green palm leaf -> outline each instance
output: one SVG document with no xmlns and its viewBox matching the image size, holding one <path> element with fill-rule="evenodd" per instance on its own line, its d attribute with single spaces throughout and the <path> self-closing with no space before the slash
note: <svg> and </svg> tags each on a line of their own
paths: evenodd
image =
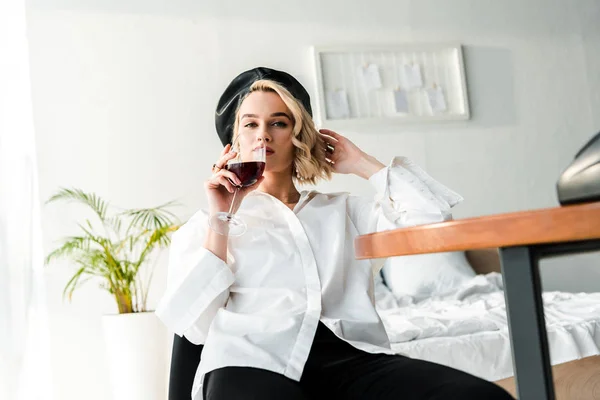
<svg viewBox="0 0 600 400">
<path fill-rule="evenodd" d="M 65 242 L 58 248 L 49 253 L 44 263 L 48 264 L 54 260 L 57 259 L 71 256 L 79 252 L 85 252 L 90 250 L 90 247 L 93 242 L 91 241 L 89 237 L 81 236 L 68 237 Z"/>
<path fill-rule="evenodd" d="M 81 203 L 89 207 L 100 219 L 104 228 L 102 235 L 96 232 L 91 221 L 87 218 L 77 225 L 82 232 L 79 236 L 66 237 L 62 244 L 47 255 L 46 264 L 61 258 L 69 259 L 77 265 L 77 269 L 64 288 L 63 297 L 71 300 L 74 291 L 92 278 L 100 280 L 100 287 L 110 293 L 116 301 L 120 313 L 145 311 L 146 301 L 154 269 L 152 268 L 148 281 L 143 283 L 139 275 L 141 267 L 146 265 L 153 252 L 167 247 L 170 243 L 170 236 L 180 225 L 176 215 L 168 209 L 174 206 L 176 202 L 168 202 L 157 207 L 126 210 L 110 216 L 108 203 L 94 193 L 88 193 L 76 188 L 62 188 L 46 202 L 64 201 Z M 123 236 L 121 229 L 124 223 L 128 228 Z"/>
<path fill-rule="evenodd" d="M 72 299 L 73 292 L 79 287 L 86 281 L 90 279 L 89 277 L 81 281 L 82 276 L 86 273 L 86 266 L 79 268 L 75 274 L 68 282 L 65 287 L 63 291 L 63 298 L 67 298 L 70 302 Z"/>
<path fill-rule="evenodd" d="M 78 202 L 89 207 L 93 210 L 103 223 L 106 222 L 106 216 L 108 207 L 108 203 L 95 194 L 93 193 L 87 193 L 80 189 L 72 188 L 61 188 L 58 192 L 53 195 L 47 200 L 46 204 L 62 200 Z"/>
<path fill-rule="evenodd" d="M 179 219 L 167 208 L 178 205 L 178 203 L 172 201 L 153 208 L 134 209 L 123 212 L 122 214 L 132 218 L 130 223 L 126 231 L 126 235 L 129 235 L 131 231 L 137 228 L 145 230 L 153 230 L 161 228 L 165 226 L 172 225 Z"/>
</svg>

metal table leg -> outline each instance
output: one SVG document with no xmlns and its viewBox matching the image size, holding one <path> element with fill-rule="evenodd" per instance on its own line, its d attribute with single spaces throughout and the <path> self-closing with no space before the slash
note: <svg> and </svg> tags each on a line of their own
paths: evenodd
<svg viewBox="0 0 600 400">
<path fill-rule="evenodd" d="M 500 249 L 501 262 L 508 322 L 518 398 L 522 400 L 544 399 L 551 400 L 555 398 L 547 335 L 543 310 L 541 282 L 537 255 L 530 248 L 526 247 L 513 247 Z"/>
</svg>

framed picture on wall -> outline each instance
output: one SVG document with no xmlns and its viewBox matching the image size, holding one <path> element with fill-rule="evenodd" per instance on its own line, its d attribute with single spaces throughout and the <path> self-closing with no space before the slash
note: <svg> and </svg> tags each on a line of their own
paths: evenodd
<svg viewBox="0 0 600 400">
<path fill-rule="evenodd" d="M 462 49 L 461 44 L 426 43 L 428 44 L 413 44 L 373 46 L 312 47 L 314 60 L 317 94 L 316 121 L 321 125 L 344 127 L 358 123 L 381 124 L 431 122 L 458 120 L 466 120 L 470 118 Z"/>
</svg>

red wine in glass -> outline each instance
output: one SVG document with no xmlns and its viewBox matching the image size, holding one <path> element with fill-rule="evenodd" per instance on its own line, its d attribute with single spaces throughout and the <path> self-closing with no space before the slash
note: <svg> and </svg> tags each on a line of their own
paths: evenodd
<svg viewBox="0 0 600 400">
<path fill-rule="evenodd" d="M 209 223 L 210 227 L 216 232 L 220 234 L 232 236 L 241 236 L 246 230 L 246 224 L 241 218 L 235 215 L 233 211 L 235 207 L 237 194 L 244 187 L 250 186 L 256 183 L 263 174 L 266 166 L 266 148 L 263 146 L 259 146 L 249 151 L 239 152 L 236 158 L 229 161 L 225 168 L 236 175 L 241 183 L 240 187 L 233 183 L 235 188 L 228 212 L 218 212 L 211 216 Z"/>
<path fill-rule="evenodd" d="M 264 172 L 266 163 L 263 161 L 248 161 L 244 162 L 240 162 L 232 163 L 227 164 L 226 169 L 234 173 L 238 177 L 241 182 L 241 186 L 244 187 L 250 186 L 256 183 L 258 179 L 262 176 L 263 172 Z"/>
</svg>

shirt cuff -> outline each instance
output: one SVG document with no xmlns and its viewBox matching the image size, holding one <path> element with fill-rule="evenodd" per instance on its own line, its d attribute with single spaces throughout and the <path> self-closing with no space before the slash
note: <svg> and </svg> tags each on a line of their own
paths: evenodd
<svg viewBox="0 0 600 400">
<path fill-rule="evenodd" d="M 190 269 L 181 268 L 187 272 L 185 276 L 177 277 L 177 284 L 167 290 L 154 313 L 174 332 L 181 335 L 206 311 L 212 301 L 229 288 L 235 282 L 235 276 L 226 263 L 207 249 L 201 248 L 199 257 L 193 261 L 194 265 Z"/>
<path fill-rule="evenodd" d="M 377 192 L 375 200 L 382 203 L 391 202 L 395 210 L 419 209 L 430 212 L 441 211 L 447 217 L 451 208 L 463 200 L 462 196 L 438 182 L 412 161 L 406 157 L 395 157 L 389 165 L 371 176 L 369 180 Z"/>
<path fill-rule="evenodd" d="M 388 183 L 388 173 L 390 168 L 389 166 L 381 169 L 370 177 L 369 181 L 376 191 L 375 200 L 379 201 L 383 199 L 385 195 L 387 189 Z"/>
</svg>

